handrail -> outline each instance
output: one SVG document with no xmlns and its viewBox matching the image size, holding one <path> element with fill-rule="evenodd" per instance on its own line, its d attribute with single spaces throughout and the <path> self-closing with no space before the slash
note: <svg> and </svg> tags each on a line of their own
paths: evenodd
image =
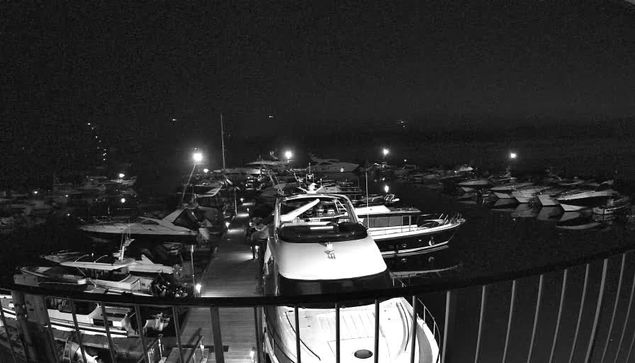
<svg viewBox="0 0 635 363">
<path fill-rule="evenodd" d="M 517 271 L 507 272 L 491 276 L 480 276 L 454 280 L 448 279 L 421 285 L 412 285 L 395 288 L 359 291 L 335 294 L 284 296 L 229 297 L 198 297 L 176 298 L 150 297 L 126 295 L 111 295 L 88 293 L 77 291 L 60 291 L 55 289 L 20 285 L 12 283 L 0 283 L 0 290 L 17 290 L 32 294 L 60 297 L 83 301 L 116 303 L 120 305 L 131 306 L 138 304 L 152 306 L 215 307 L 239 307 L 297 305 L 301 305 L 305 303 L 324 303 L 354 301 L 361 299 L 390 298 L 416 295 L 420 294 L 438 292 L 514 280 L 562 270 L 572 267 L 600 260 L 629 251 L 635 250 L 635 245 L 624 245 L 594 254 L 567 261 L 553 263 L 542 266 L 528 268 Z"/>
</svg>

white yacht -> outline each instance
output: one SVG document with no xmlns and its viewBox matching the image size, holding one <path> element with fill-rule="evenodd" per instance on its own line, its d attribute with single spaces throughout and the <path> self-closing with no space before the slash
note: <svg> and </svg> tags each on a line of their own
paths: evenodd
<svg viewBox="0 0 635 363">
<path fill-rule="evenodd" d="M 561 193 L 557 198 L 557 199 L 564 211 L 577 211 L 590 208 L 601 205 L 608 201 L 609 199 L 618 197 L 619 193 L 615 190 L 604 187 L 593 190 L 583 189 L 574 189 Z"/>
<path fill-rule="evenodd" d="M 510 199 L 514 198 L 511 192 L 534 185 L 530 182 L 521 182 L 513 181 L 507 183 L 499 184 L 491 188 L 490 187 L 490 191 L 494 193 L 499 199 Z"/>
<path fill-rule="evenodd" d="M 273 234 L 268 240 L 264 258 L 264 290 L 266 295 L 288 296 L 345 293 L 357 291 L 391 288 L 392 284 L 387 267 L 374 241 L 368 235 L 365 227 L 359 223 L 349 199 L 343 195 L 327 194 L 305 194 L 280 198 L 276 202 L 274 211 Z M 430 328 L 421 318 L 416 318 L 416 336 L 414 340 L 410 333 L 413 320 L 413 309 L 405 298 L 393 298 L 379 302 L 380 315 L 376 317 L 374 300 L 355 301 L 343 304 L 340 310 L 340 362 L 356 362 L 362 359 L 375 358 L 380 362 L 410 362 L 412 348 L 415 354 L 415 362 L 428 363 L 437 362 L 439 355 L 439 346 L 435 337 L 436 327 Z M 303 306 L 296 311 L 292 306 L 265 307 L 264 322 L 264 349 L 267 362 L 325 362 L 336 361 L 335 340 L 336 312 L 332 304 L 311 303 Z M 377 318 L 380 325 L 379 350 L 375 351 L 374 323 Z M 300 341 L 299 356 L 296 347 L 297 333 Z M 298 331 L 294 323 L 297 318 L 299 322 Z"/>
<path fill-rule="evenodd" d="M 310 155 L 310 159 L 315 164 L 311 166 L 311 171 L 319 173 L 333 173 L 348 172 L 352 172 L 359 167 L 359 164 L 351 163 L 347 162 L 343 162 L 337 159 L 324 159 L 318 158 L 313 155 Z"/>
<path fill-rule="evenodd" d="M 383 205 L 370 205 L 355 207 L 355 212 L 358 218 L 368 229 L 369 234 L 376 242 L 384 258 L 403 257 L 424 254 L 448 248 L 450 241 L 458 229 L 466 220 L 458 214 L 451 216 L 447 214 L 424 214 L 421 210 L 411 207 L 398 207 Z"/>
<path fill-rule="evenodd" d="M 547 186 L 543 186 L 539 185 L 535 186 L 530 186 L 525 187 L 512 191 L 512 196 L 520 203 L 528 203 L 531 199 L 535 198 L 537 194 L 544 190 L 550 188 Z"/>
<path fill-rule="evenodd" d="M 548 207 L 555 206 L 559 205 L 557 198 L 560 194 L 568 190 L 563 187 L 552 187 L 541 191 L 536 195 L 540 203 L 544 207 Z"/>
<path fill-rule="evenodd" d="M 198 237 L 208 241 L 210 237 L 209 231 L 205 227 L 205 223 L 196 215 L 194 210 L 190 209 L 178 209 L 161 219 L 141 216 L 127 223 L 113 222 L 97 223 L 80 226 L 79 229 L 89 234 L 92 239 L 100 242 L 105 241 L 120 240 L 123 235 L 127 236 L 134 239 L 149 239 L 159 242 L 178 242 L 195 244 Z"/>
</svg>

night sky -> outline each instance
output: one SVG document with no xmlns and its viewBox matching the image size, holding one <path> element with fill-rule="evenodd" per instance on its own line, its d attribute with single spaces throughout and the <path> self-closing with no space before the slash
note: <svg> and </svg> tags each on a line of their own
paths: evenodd
<svg viewBox="0 0 635 363">
<path fill-rule="evenodd" d="M 379 129 L 405 119 L 409 127 L 433 129 L 442 123 L 445 127 L 509 123 L 520 126 L 538 120 L 599 120 L 635 117 L 635 12 L 628 1 L 571 0 L 535 1 L 458 1 L 388 2 L 321 1 L 312 3 L 296 2 L 150 2 L 146 3 L 74 2 L 40 5 L 21 2 L 2 2 L 1 60 L 0 85 L 3 94 L 3 121 L 9 121 L 8 138 L 16 142 L 38 139 L 39 147 L 55 149 L 58 135 L 76 132 L 79 126 L 89 122 L 100 125 L 105 140 L 135 139 L 182 145 L 218 133 L 218 113 L 225 113 L 229 131 L 235 139 L 273 135 L 291 135 L 340 124 L 338 130 Z"/>
</svg>

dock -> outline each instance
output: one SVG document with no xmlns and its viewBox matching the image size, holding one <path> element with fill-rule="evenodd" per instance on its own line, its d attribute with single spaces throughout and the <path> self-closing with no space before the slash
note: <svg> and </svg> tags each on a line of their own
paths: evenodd
<svg viewBox="0 0 635 363">
<path fill-rule="evenodd" d="M 200 297 L 224 297 L 261 296 L 259 262 L 253 258 L 250 246 L 246 241 L 246 229 L 248 225 L 250 203 L 239 206 L 237 213 L 220 242 L 218 249 L 212 258 L 198 281 L 201 285 Z M 219 317 L 225 362 L 232 363 L 239 363 L 251 362 L 250 354 L 256 345 L 255 315 L 254 308 L 219 308 Z M 212 317 L 211 308 L 192 308 L 186 316 L 181 329 L 181 343 L 186 360 L 194 349 L 204 350 L 203 358 L 207 358 L 207 362 L 215 362 L 212 325 L 211 321 Z M 179 362 L 178 348 L 174 347 L 165 363 L 175 363 Z"/>
</svg>

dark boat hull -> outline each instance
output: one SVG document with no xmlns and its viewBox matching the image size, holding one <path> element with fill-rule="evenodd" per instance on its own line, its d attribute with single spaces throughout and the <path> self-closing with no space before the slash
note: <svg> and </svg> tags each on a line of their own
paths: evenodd
<svg viewBox="0 0 635 363">
<path fill-rule="evenodd" d="M 387 236 L 373 236 L 371 231 L 371 235 L 377 244 L 384 258 L 396 258 L 428 254 L 449 248 L 449 243 L 460 225 L 460 223 L 453 228 L 439 231 L 432 233 L 424 231 L 417 234 L 404 236 L 397 233 Z"/>
<path fill-rule="evenodd" d="M 197 244 L 197 235 L 176 235 L 154 234 L 131 233 L 128 237 L 138 241 L 149 241 L 158 243 L 171 242 L 190 244 Z M 83 231 L 92 239 L 97 242 L 105 242 L 120 241 L 122 237 L 121 233 L 95 232 Z"/>
</svg>

